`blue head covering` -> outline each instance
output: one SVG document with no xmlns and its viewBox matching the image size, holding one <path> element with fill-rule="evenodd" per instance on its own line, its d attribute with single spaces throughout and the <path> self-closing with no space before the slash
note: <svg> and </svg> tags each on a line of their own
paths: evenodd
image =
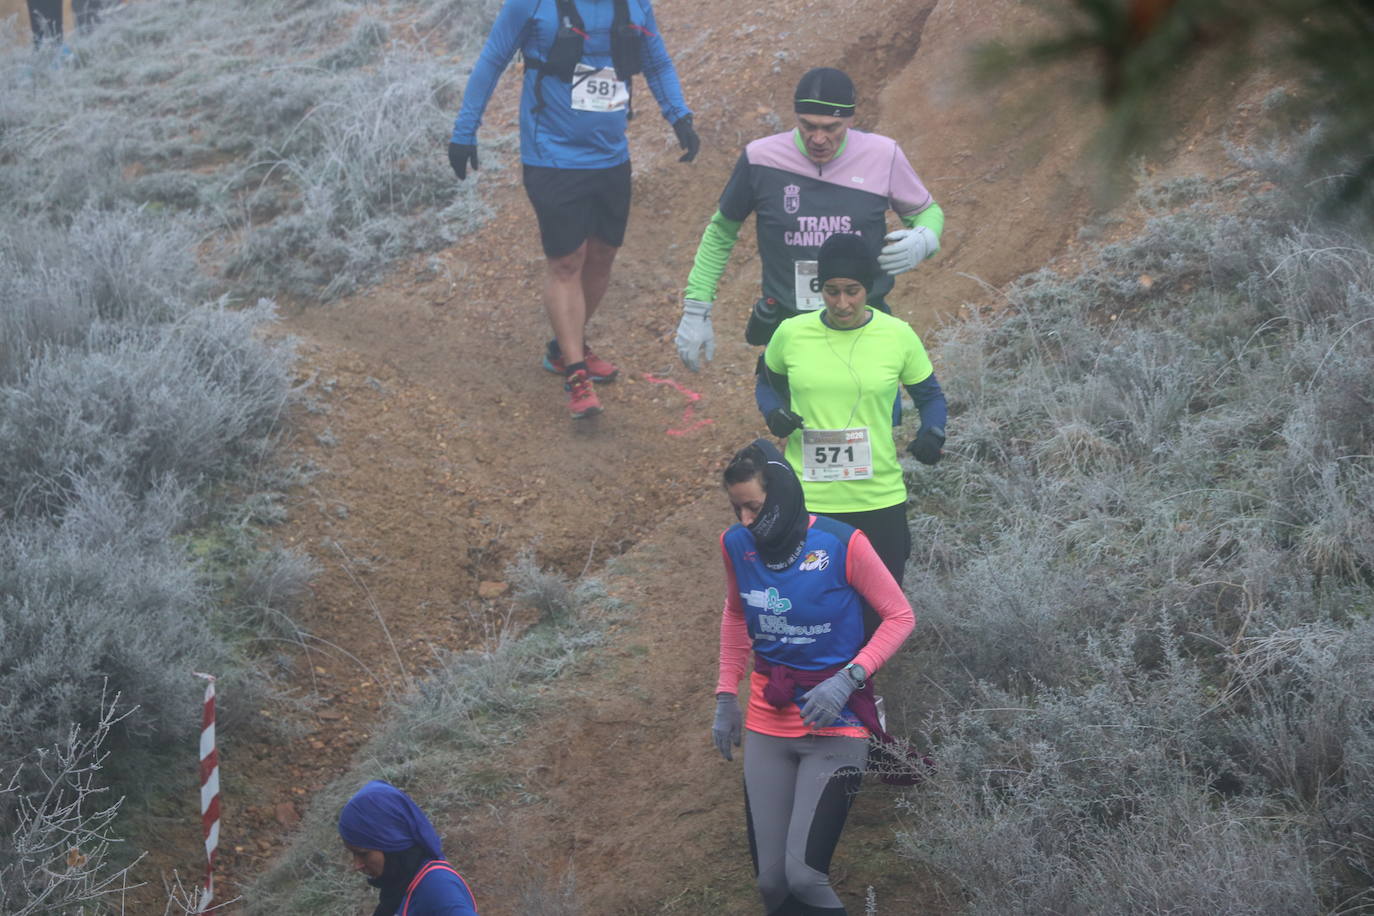
<svg viewBox="0 0 1374 916">
<path fill-rule="evenodd" d="M 374 780 L 367 783 L 344 805 L 339 818 L 339 834 L 345 843 L 359 848 L 393 852 L 403 851 L 417 845 L 423 847 L 431 859 L 442 859 L 441 841 L 427 817 L 405 793 L 386 782 Z"/>
</svg>

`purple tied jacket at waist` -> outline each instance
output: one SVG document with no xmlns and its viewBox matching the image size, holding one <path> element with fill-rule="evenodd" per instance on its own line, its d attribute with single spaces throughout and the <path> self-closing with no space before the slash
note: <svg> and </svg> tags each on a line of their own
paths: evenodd
<svg viewBox="0 0 1374 916">
<path fill-rule="evenodd" d="M 922 781 L 927 773 L 934 770 L 934 761 L 929 757 L 901 744 L 883 728 L 879 721 L 872 677 L 860 688 L 856 689 L 847 702 L 848 708 L 878 742 L 873 748 L 883 762 L 878 770 L 882 782 L 893 785 L 915 785 Z M 754 671 L 767 677 L 768 682 L 763 691 L 764 700 L 779 709 L 793 704 L 796 688 L 811 689 L 843 670 L 843 665 L 814 671 L 802 670 L 774 664 L 755 654 Z"/>
</svg>

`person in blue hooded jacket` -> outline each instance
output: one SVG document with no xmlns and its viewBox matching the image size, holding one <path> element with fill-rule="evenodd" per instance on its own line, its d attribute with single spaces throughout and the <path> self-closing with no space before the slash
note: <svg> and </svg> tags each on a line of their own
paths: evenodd
<svg viewBox="0 0 1374 916">
<path fill-rule="evenodd" d="M 383 781 L 369 781 L 346 803 L 340 814 L 338 831 L 352 859 L 352 867 L 367 876 L 369 884 L 380 889 L 380 900 L 372 916 L 477 916 L 474 899 L 463 878 L 443 857 L 440 839 L 427 817 L 405 793 Z"/>
<path fill-rule="evenodd" d="M 634 76 L 641 75 L 685 152 L 679 161 L 692 162 L 701 146 L 675 70 L 648 0 L 505 0 L 467 83 L 448 149 L 450 163 L 459 180 L 478 167 L 477 132 L 496 82 L 518 49 L 524 57 L 524 71 L 519 113 L 523 183 L 537 218 L 545 258 L 544 303 L 554 334 L 543 355 L 542 367 L 564 377 L 572 418 L 587 417 L 602 411 L 592 383 L 612 381 L 618 374 L 617 367 L 589 349 L 585 329 L 606 291 L 613 262 L 625 235 L 631 199 L 631 167 L 626 131 L 633 106 Z"/>
</svg>

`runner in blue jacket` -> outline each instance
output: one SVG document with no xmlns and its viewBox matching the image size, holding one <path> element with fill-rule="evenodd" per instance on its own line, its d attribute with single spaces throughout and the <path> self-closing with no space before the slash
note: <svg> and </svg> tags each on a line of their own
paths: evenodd
<svg viewBox="0 0 1374 916">
<path fill-rule="evenodd" d="M 465 179 L 468 167 L 477 168 L 477 130 L 497 80 L 518 49 L 525 64 L 520 108 L 521 155 L 524 185 L 536 215 L 547 264 L 543 298 L 555 335 L 547 347 L 542 366 L 564 376 L 571 415 L 577 419 L 602 411 L 592 382 L 614 380 L 619 369 L 589 350 L 584 328 L 604 297 L 615 256 L 622 243 L 629 213 L 631 172 L 626 130 L 632 111 L 633 76 L 641 74 L 685 151 L 680 161 L 694 160 L 700 146 L 675 70 L 657 26 L 649 0 L 506 0 L 468 81 L 449 147 L 450 162 L 459 180 Z"/>
</svg>

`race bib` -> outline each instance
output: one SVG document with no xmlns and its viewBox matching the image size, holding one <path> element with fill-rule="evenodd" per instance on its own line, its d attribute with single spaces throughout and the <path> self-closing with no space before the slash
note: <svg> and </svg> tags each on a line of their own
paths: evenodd
<svg viewBox="0 0 1374 916">
<path fill-rule="evenodd" d="M 571 106 L 576 111 L 609 112 L 625 109 L 629 101 L 629 92 L 626 82 L 616 80 L 614 68 L 595 68 L 579 63 L 575 68 L 571 94 Z"/>
<path fill-rule="evenodd" d="M 834 430 L 802 429 L 802 451 L 803 479 L 810 481 L 854 480 L 871 478 L 873 474 L 871 463 L 871 446 L 867 428 Z"/>
<path fill-rule="evenodd" d="M 797 260 L 795 264 L 795 306 L 798 311 L 812 311 L 824 307 L 824 301 L 821 296 L 818 275 L 818 262 L 814 260 Z"/>
</svg>

